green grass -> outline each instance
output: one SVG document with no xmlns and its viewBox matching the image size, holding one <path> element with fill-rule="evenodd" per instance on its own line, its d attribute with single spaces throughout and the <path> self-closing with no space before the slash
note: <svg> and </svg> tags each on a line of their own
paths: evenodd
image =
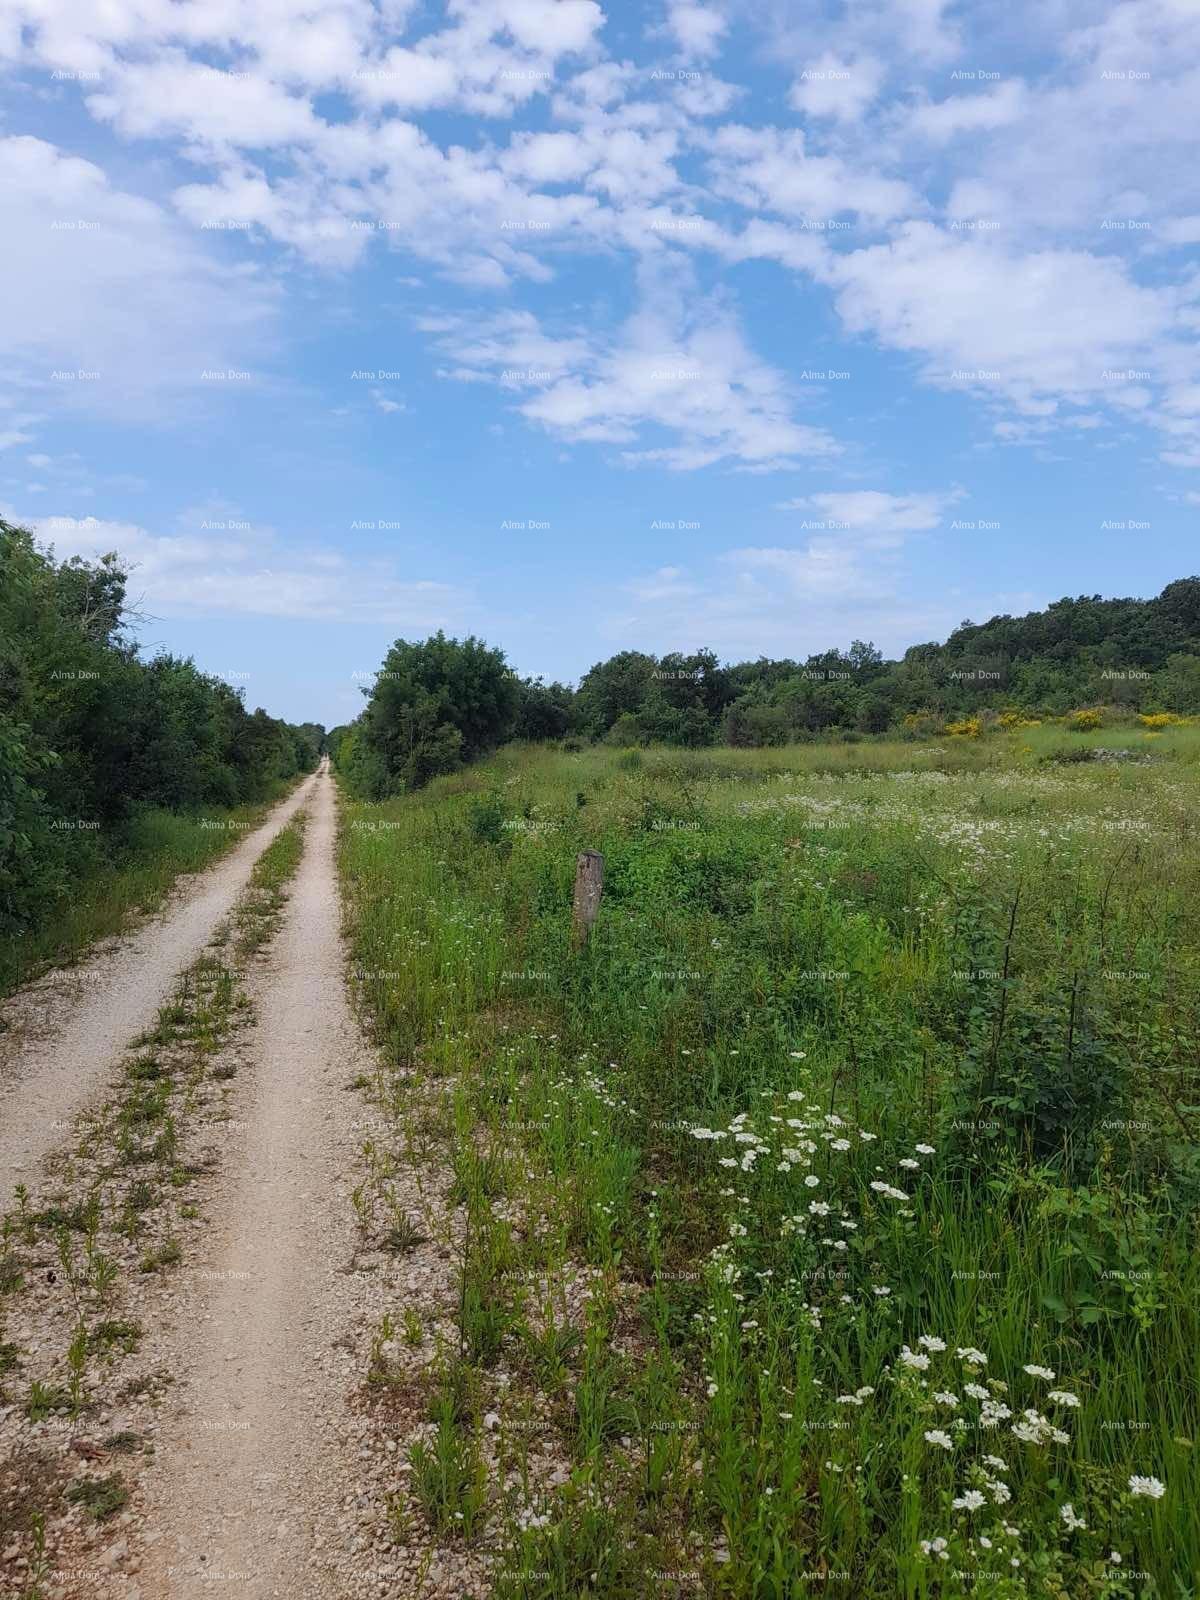
<svg viewBox="0 0 1200 1600">
<path fill-rule="evenodd" d="M 445 1158 L 470 1228 L 462 1269 L 461 1347 L 486 1385 L 499 1367 L 516 1377 L 491 1400 L 504 1421 L 521 1402 L 548 1405 L 570 1481 L 550 1493 L 529 1475 L 529 1433 L 514 1432 L 507 1489 L 491 1512 L 504 1548 L 496 1593 L 566 1598 L 585 1571 L 594 1594 L 691 1593 L 679 1571 L 717 1595 L 752 1597 L 1192 1596 L 1200 1562 L 1197 1207 L 1200 1196 L 1200 858 L 1196 852 L 1197 730 L 1068 732 L 1047 726 L 976 740 L 876 741 L 763 751 L 514 751 L 387 806 L 346 806 L 341 848 L 362 998 L 398 1079 L 383 1095 L 400 1113 L 415 1084 L 451 1087 Z M 569 911 L 577 851 L 604 852 L 606 895 L 588 948 L 572 950 Z M 1154 756 L 1148 763 L 1044 761 L 1065 747 L 1127 743 Z M 597 1274 L 584 1325 L 570 1338 L 562 1285 L 583 1266 Z M 471 1445 L 441 1416 L 437 1457 L 456 1464 Z M 1131 1474 L 1166 1483 L 1161 1500 L 1129 1493 Z"/>
<path fill-rule="evenodd" d="M 303 854 L 307 812 L 300 812 L 279 833 L 255 863 L 249 884 L 234 913 L 234 954 L 240 962 L 270 941 L 278 925 L 288 897 L 287 884 L 297 869 Z"/>
<path fill-rule="evenodd" d="M 71 891 L 36 931 L 19 938 L 0 940 L 0 999 L 50 966 L 72 964 L 96 941 L 121 932 L 133 919 L 159 907 L 180 875 L 201 871 L 234 846 L 260 823 L 290 785 L 279 783 L 267 800 L 230 809 L 210 808 L 198 817 L 156 810 L 137 815 L 107 852 L 98 852 L 72 884 Z"/>
</svg>

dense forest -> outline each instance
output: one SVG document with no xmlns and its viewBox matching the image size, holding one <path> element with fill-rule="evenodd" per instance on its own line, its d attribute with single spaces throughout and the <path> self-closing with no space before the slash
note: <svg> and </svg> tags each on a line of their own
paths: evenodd
<svg viewBox="0 0 1200 1600">
<path fill-rule="evenodd" d="M 913 645 L 895 662 L 862 640 L 800 660 L 767 658 L 724 666 L 710 649 L 661 656 L 626 650 L 590 668 L 577 688 L 513 674 L 500 652 L 473 638 L 461 643 L 438 634 L 422 644 L 396 643 L 383 665 L 360 718 L 328 736 L 333 759 L 360 794 L 377 799 L 422 782 L 511 740 L 584 739 L 629 744 L 773 746 L 830 735 L 931 734 L 968 717 L 1014 711 L 1030 717 L 1058 716 L 1082 708 L 1200 714 L 1200 577 L 1171 582 L 1154 600 L 1067 597 L 1025 617 L 995 616 L 985 623 L 964 622 L 945 642 Z"/>
<path fill-rule="evenodd" d="M 129 635 L 126 571 L 114 554 L 91 564 L 77 558 L 59 563 L 25 531 L 0 520 L 0 883 L 0 939 L 12 939 L 40 923 L 80 880 L 130 852 L 140 820 L 153 811 L 187 814 L 267 799 L 292 777 L 316 766 L 324 736 L 319 725 L 292 726 L 244 705 L 240 692 L 169 653 L 143 659 Z"/>
</svg>

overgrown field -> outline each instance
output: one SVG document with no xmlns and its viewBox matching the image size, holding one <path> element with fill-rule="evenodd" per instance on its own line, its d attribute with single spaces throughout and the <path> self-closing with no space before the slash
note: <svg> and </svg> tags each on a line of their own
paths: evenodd
<svg viewBox="0 0 1200 1600">
<path fill-rule="evenodd" d="M 406 800 L 344 807 L 342 853 L 360 988 L 393 1069 L 397 1103 L 442 1084 L 446 1111 L 409 1131 L 452 1167 L 467 1222 L 459 1322 L 429 1377 L 430 1436 L 410 1465 L 411 1513 L 490 1552 L 500 1596 L 711 1594 L 748 1597 L 1195 1596 L 1200 1565 L 1197 1200 L 1200 1195 L 1200 864 L 1197 859 L 1197 733 L 1099 738 L 1031 730 L 977 741 L 816 746 L 757 753 L 514 749 Z M 569 934 L 576 853 L 603 852 L 606 893 L 589 945 L 574 951 Z M 486 1482 L 479 1466 L 484 1433 L 499 1437 L 503 1467 Z M 1126 758 L 1077 752 L 1122 744 Z"/>
</svg>

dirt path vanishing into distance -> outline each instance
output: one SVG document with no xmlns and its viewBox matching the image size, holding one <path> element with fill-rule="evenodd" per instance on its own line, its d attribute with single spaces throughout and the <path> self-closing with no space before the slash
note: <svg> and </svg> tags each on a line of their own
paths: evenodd
<svg viewBox="0 0 1200 1600">
<path fill-rule="evenodd" d="M 128 1042 L 152 1025 L 178 974 L 196 960 L 245 886 L 257 859 L 323 780 L 319 774 L 305 780 L 222 860 L 174 889 L 163 909 L 74 968 L 53 971 L 20 991 L 2 1008 L 10 1029 L 0 1041 L 0 1192 L 9 1197 L 14 1185 L 31 1175 L 43 1157 L 64 1140 L 72 1120 L 104 1085 Z"/>
<path fill-rule="evenodd" d="M 336 1435 L 343 1427 L 352 1360 L 340 1341 L 348 1315 L 357 1234 L 351 1200 L 360 1102 L 352 1086 L 365 1050 L 345 989 L 335 855 L 336 823 L 333 780 L 323 765 L 311 796 L 304 851 L 280 929 L 248 988 L 256 1012 L 237 1112 L 238 1136 L 224 1152 L 214 1194 L 205 1207 L 210 1239 L 179 1308 L 176 1381 L 140 1514 L 144 1558 L 138 1583 L 145 1600 L 192 1600 L 225 1592 L 246 1600 L 352 1600 L 341 1560 L 341 1498 L 354 1469 Z"/>
</svg>

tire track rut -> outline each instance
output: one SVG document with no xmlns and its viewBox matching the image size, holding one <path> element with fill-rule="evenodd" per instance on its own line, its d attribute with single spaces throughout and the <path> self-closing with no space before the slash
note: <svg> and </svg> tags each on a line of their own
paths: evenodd
<svg viewBox="0 0 1200 1600">
<path fill-rule="evenodd" d="M 321 774 L 306 779 L 221 861 L 174 892 L 163 910 L 87 962 L 84 974 L 61 968 L 24 989 L 4 1007 L 16 1023 L 0 1051 L 0 1192 L 7 1194 L 15 1183 L 26 1180 L 44 1157 L 62 1141 L 69 1124 L 103 1086 L 130 1040 L 151 1026 L 177 975 L 197 958 L 246 885 L 256 860 L 313 792 Z M 47 991 L 60 989 L 36 1023 L 21 1020 Z"/>
<path fill-rule="evenodd" d="M 355 1293 L 346 1276 L 355 1258 L 356 1236 L 349 1194 L 357 1149 L 358 1096 L 349 1090 L 365 1050 L 345 990 L 335 859 L 336 822 L 332 779 L 323 767 L 311 803 L 305 850 L 271 954 L 248 986 L 256 1011 L 244 1100 L 239 1110 L 245 1137 L 231 1148 L 210 1206 L 211 1244 L 179 1327 L 179 1410 L 164 1422 L 158 1467 L 148 1485 L 142 1520 L 148 1535 L 140 1588 L 156 1600 L 193 1600 L 226 1591 L 248 1600 L 350 1600 L 336 1518 L 352 1469 L 336 1436 L 344 1427 L 349 1358 L 338 1346 Z"/>
</svg>

